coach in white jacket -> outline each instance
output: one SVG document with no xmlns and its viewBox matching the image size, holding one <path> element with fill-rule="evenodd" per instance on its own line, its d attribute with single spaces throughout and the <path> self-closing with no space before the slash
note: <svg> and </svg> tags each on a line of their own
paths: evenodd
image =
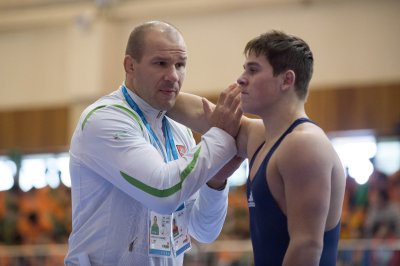
<svg viewBox="0 0 400 266">
<path fill-rule="evenodd" d="M 95 102 L 83 112 L 73 136 L 70 149 L 70 170 L 72 185 L 72 232 L 69 238 L 69 248 L 64 264 L 69 265 L 183 265 L 183 254 L 191 247 L 191 237 L 206 243 L 214 241 L 220 233 L 226 215 L 228 190 L 225 180 L 242 160 L 235 160 L 236 150 L 234 137 L 238 131 L 241 112 L 238 98 L 219 99 L 231 102 L 231 109 L 216 109 L 213 114 L 211 128 L 196 145 L 190 130 L 164 115 L 174 104 L 185 76 L 187 55 L 184 39 L 176 28 L 166 22 L 152 21 L 140 25 L 133 30 L 128 41 L 124 63 L 126 79 L 119 89 Z"/>
</svg>

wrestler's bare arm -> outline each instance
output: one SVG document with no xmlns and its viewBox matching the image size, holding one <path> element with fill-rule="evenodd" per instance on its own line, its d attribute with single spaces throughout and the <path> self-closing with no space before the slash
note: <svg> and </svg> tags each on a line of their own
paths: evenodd
<svg viewBox="0 0 400 266">
<path fill-rule="evenodd" d="M 294 132 L 288 136 L 282 144 L 276 154 L 276 162 L 278 171 L 284 185 L 283 197 L 285 201 L 281 201 L 281 207 L 285 210 L 288 221 L 288 229 L 290 237 L 290 242 L 285 257 L 283 265 L 319 265 L 319 262 L 323 246 L 322 242 L 329 210 L 330 206 L 331 180 L 332 169 L 333 169 L 332 157 L 327 141 L 322 138 L 320 133 L 316 133 L 313 129 L 311 132 L 301 133 Z"/>
<path fill-rule="evenodd" d="M 168 110 L 167 115 L 173 119 L 199 133 L 204 134 L 210 127 L 209 122 L 205 114 L 204 107 L 206 99 L 200 96 L 188 93 L 180 92 L 172 109 Z M 214 108 L 216 106 L 212 103 L 208 102 L 210 108 Z"/>
</svg>

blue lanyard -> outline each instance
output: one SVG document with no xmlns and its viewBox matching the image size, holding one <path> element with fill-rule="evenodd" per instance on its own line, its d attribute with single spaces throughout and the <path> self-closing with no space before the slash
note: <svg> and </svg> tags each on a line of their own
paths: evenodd
<svg viewBox="0 0 400 266">
<path fill-rule="evenodd" d="M 150 134 L 151 140 L 152 145 L 156 148 L 162 152 L 165 162 L 178 159 L 178 155 L 176 150 L 172 132 L 169 122 L 164 115 L 162 122 L 162 127 L 163 133 L 166 143 L 166 148 L 167 158 L 163 152 L 163 148 L 158 138 L 145 117 L 143 113 L 138 106 L 130 96 L 127 91 L 126 85 L 122 85 L 121 88 L 124 96 L 126 100 L 129 105 L 140 117 L 145 126 Z"/>
</svg>

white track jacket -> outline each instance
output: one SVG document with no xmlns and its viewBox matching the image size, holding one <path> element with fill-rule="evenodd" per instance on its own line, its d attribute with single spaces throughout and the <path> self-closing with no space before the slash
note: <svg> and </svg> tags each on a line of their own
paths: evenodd
<svg viewBox="0 0 400 266">
<path fill-rule="evenodd" d="M 69 248 L 65 260 L 65 265 L 74 265 L 111 266 L 183 265 L 183 255 L 173 258 L 162 258 L 148 256 L 149 242 L 148 209 L 164 214 L 170 214 L 185 201 L 187 209 L 189 234 L 198 241 L 206 243 L 212 242 L 218 237 L 226 217 L 228 197 L 228 188 L 219 191 L 209 188 L 205 183 L 214 175 L 237 153 L 234 139 L 222 129 L 211 128 L 203 137 L 197 146 L 189 129 L 169 118 L 175 144 L 181 154 L 178 160 L 166 162 L 160 152 L 150 142 L 149 133 L 137 113 L 128 106 L 120 89 L 101 98 L 83 112 L 72 138 L 70 150 L 70 166 L 72 202 L 72 230 L 69 240 Z M 135 94 L 128 90 L 129 94 L 142 111 L 160 141 L 165 144 L 161 126 L 164 113 L 153 108 Z"/>
</svg>

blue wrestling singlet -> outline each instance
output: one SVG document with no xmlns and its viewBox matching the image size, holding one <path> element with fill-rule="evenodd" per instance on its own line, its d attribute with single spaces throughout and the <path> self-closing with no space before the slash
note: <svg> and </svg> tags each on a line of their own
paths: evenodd
<svg viewBox="0 0 400 266">
<path fill-rule="evenodd" d="M 284 138 L 298 125 L 305 122 L 309 122 L 314 123 L 310 120 L 305 118 L 301 118 L 294 121 L 291 126 L 287 129 L 272 147 L 264 159 L 256 173 L 253 180 L 247 179 L 247 195 L 250 218 L 250 231 L 253 248 L 254 262 L 254 266 L 281 266 L 289 243 L 289 236 L 287 228 L 287 217 L 281 210 L 277 204 L 270 191 L 266 179 L 266 171 L 269 160 Z M 336 227 L 326 232 L 324 236 L 323 250 L 320 261 L 320 266 L 336 266 L 337 251 L 340 231 L 340 222 Z M 263 144 L 261 144 L 254 155 L 250 163 L 251 168 L 257 155 Z"/>
</svg>

